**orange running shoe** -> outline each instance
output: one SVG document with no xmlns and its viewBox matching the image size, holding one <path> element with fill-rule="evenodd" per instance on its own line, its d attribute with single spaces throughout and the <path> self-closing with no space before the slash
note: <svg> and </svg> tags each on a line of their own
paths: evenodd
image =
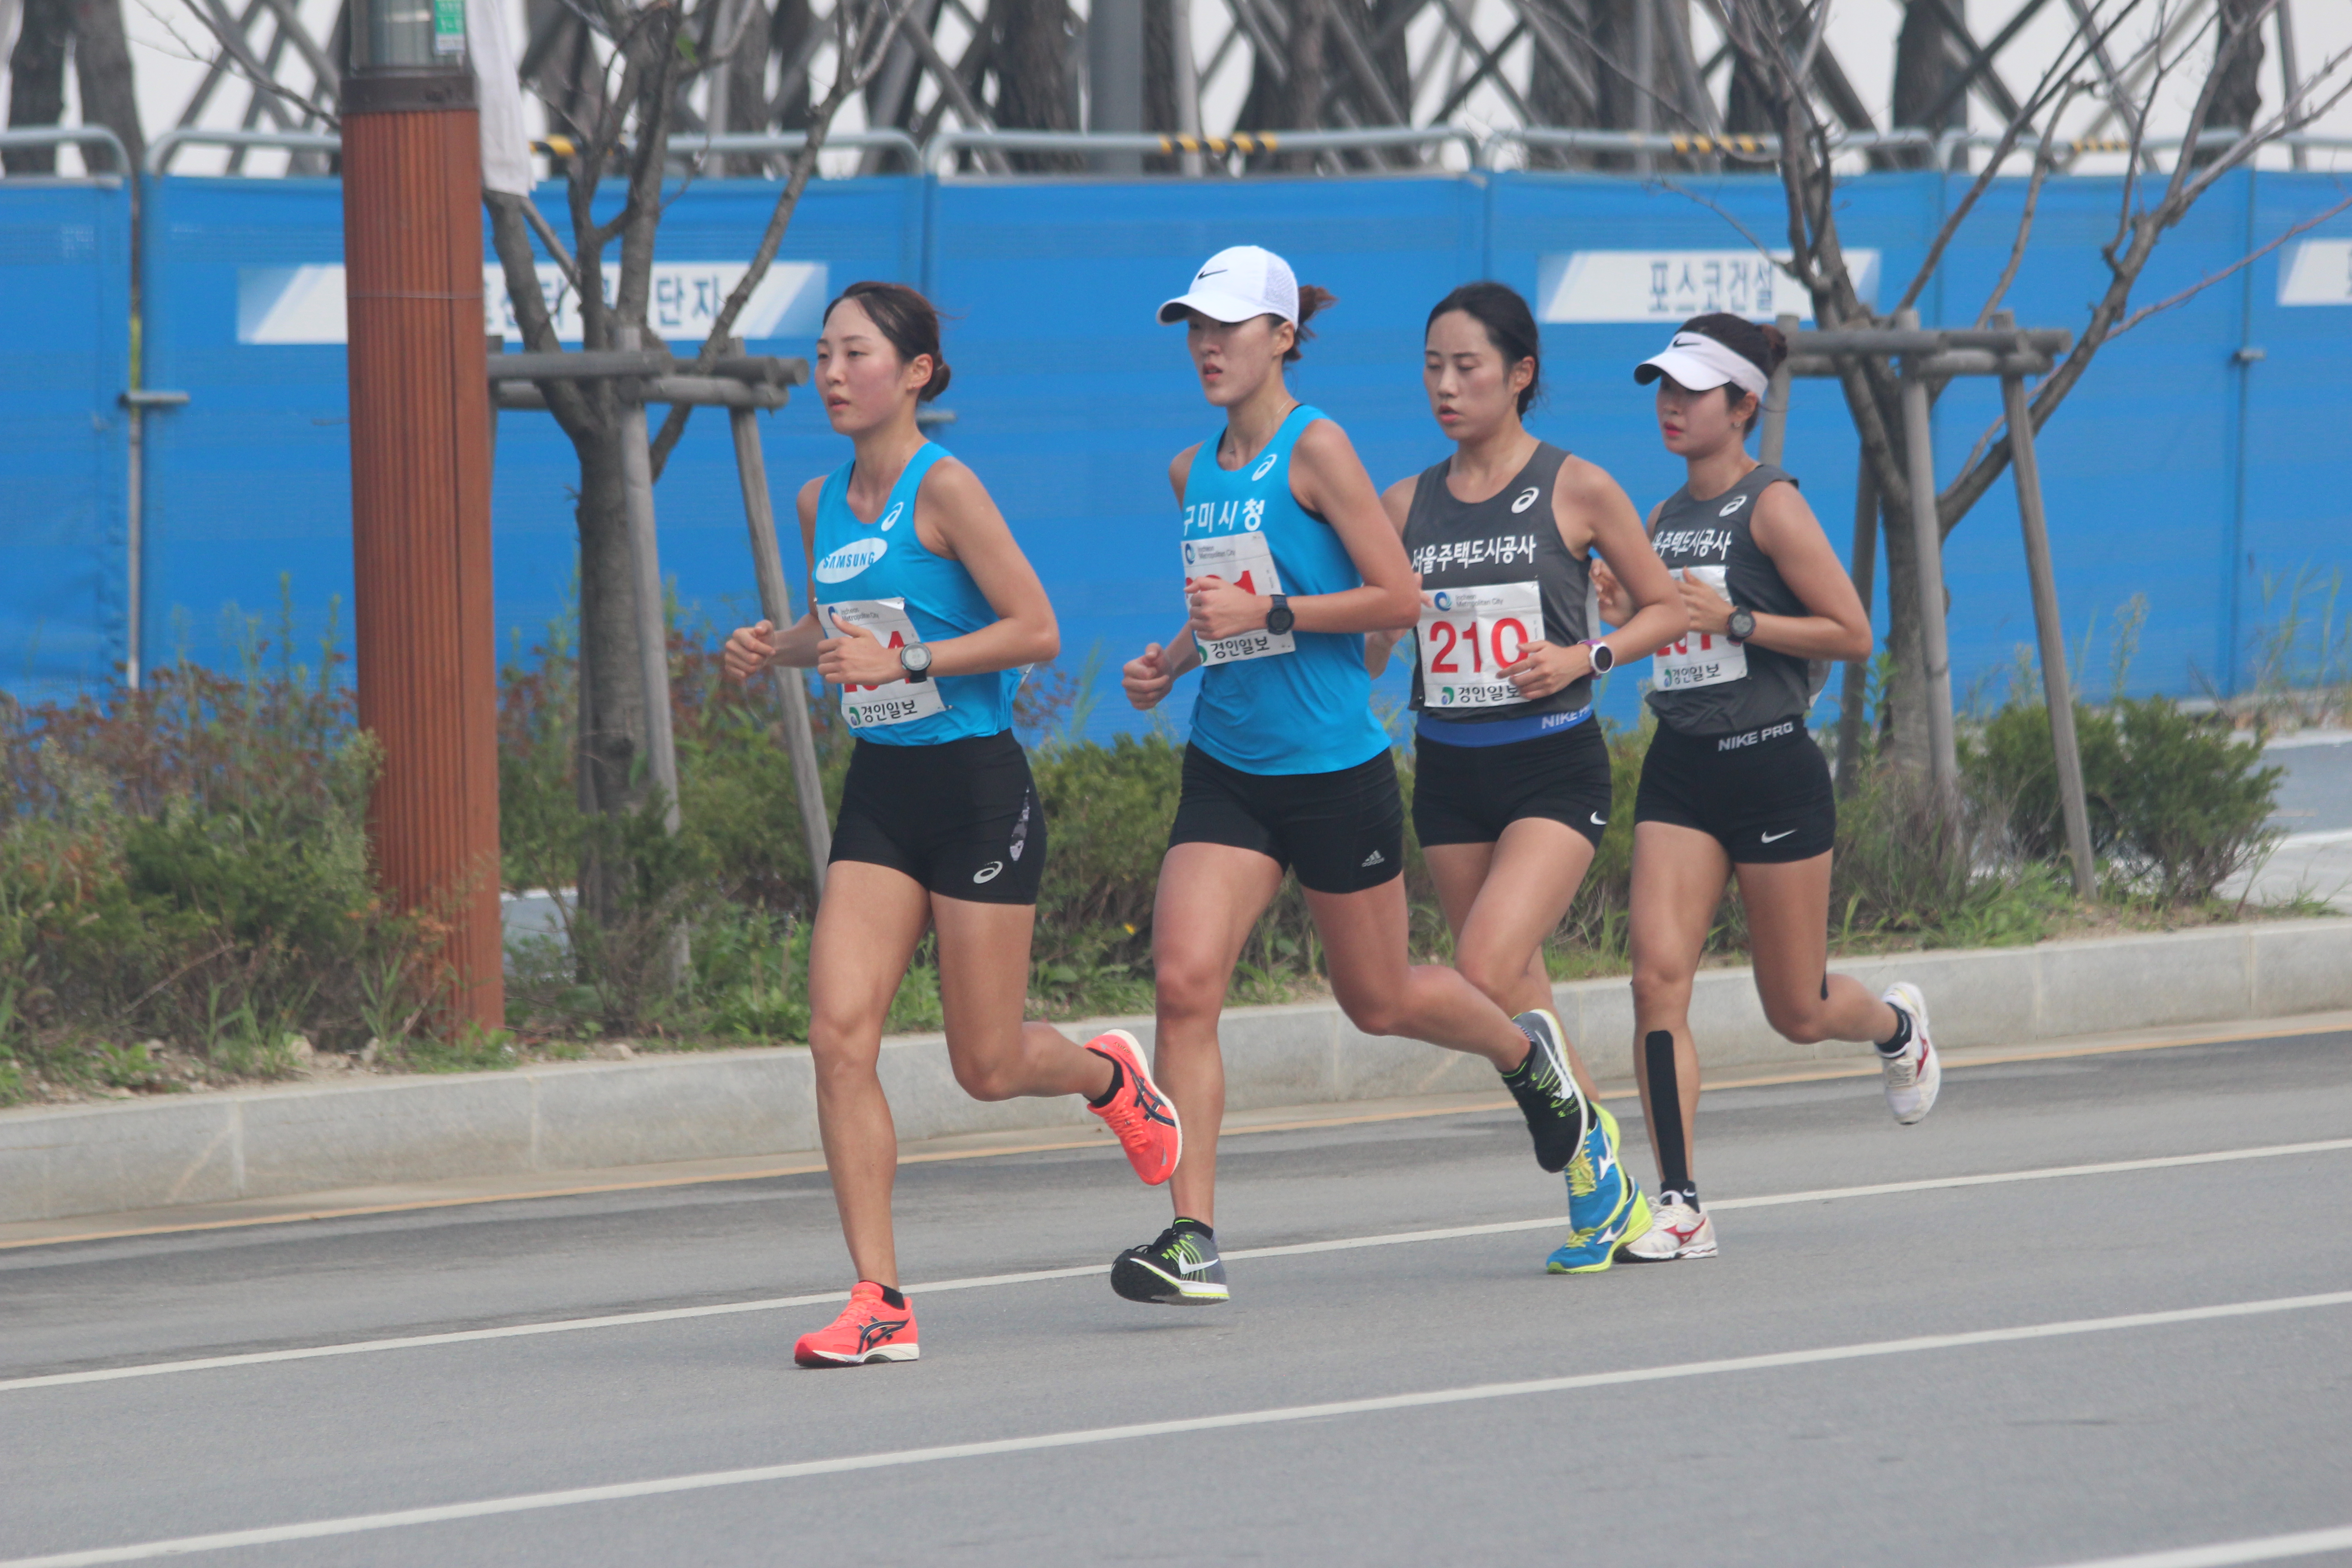
<svg viewBox="0 0 2352 1568">
<path fill-rule="evenodd" d="M 1121 1075 L 1108 1103 L 1091 1107 L 1117 1136 L 1139 1177 L 1148 1185 L 1162 1184 L 1173 1175 L 1181 1152 L 1181 1125 L 1176 1109 L 1151 1079 L 1138 1039 L 1126 1030 L 1112 1030 L 1088 1042 L 1087 1048 L 1116 1064 Z"/>
<path fill-rule="evenodd" d="M 845 1309 L 828 1328 L 799 1338 L 793 1358 L 802 1367 L 856 1366 L 874 1362 L 914 1361 L 919 1357 L 916 1321 L 909 1303 L 893 1309 L 884 1296 L 884 1287 L 869 1281 L 857 1282 Z"/>
</svg>

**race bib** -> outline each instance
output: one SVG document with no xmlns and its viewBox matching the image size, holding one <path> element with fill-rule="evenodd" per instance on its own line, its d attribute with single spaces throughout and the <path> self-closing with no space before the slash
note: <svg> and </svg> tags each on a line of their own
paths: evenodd
<svg viewBox="0 0 2352 1568">
<path fill-rule="evenodd" d="M 1254 595 L 1277 595 L 1283 592 L 1267 542 L 1262 533 L 1244 532 L 1185 541 L 1182 546 L 1186 590 L 1200 577 L 1214 576 Z M 1293 634 L 1276 635 L 1262 628 L 1219 640 L 1195 640 L 1204 667 L 1295 652 Z"/>
<path fill-rule="evenodd" d="M 1525 582 L 1424 592 L 1423 614 L 1416 631 L 1423 681 L 1423 707 L 1428 711 L 1491 708 L 1527 702 L 1510 681 L 1496 673 L 1522 658 L 1528 645 L 1545 639 L 1538 584 Z"/>
<path fill-rule="evenodd" d="M 911 721 L 946 710 L 936 678 L 919 683 L 900 679 L 872 687 L 844 686 L 841 700 L 844 716 L 852 731 Z M 868 631 L 887 647 L 895 650 L 919 639 L 901 598 L 844 602 L 819 605 L 820 625 L 829 636 L 836 636 L 834 620 Z"/>
<path fill-rule="evenodd" d="M 1654 657 L 1654 689 L 1662 691 L 1683 690 L 1745 679 L 1748 673 L 1745 644 L 1724 635 L 1691 632 L 1679 640 L 1658 649 Z M 1713 564 L 1673 569 L 1675 579 L 1697 581 L 1727 598 L 1725 567 Z"/>
</svg>

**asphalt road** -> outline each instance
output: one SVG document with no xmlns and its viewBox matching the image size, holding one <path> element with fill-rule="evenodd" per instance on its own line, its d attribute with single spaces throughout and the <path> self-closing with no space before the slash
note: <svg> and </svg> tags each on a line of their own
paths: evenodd
<svg viewBox="0 0 2352 1568">
<path fill-rule="evenodd" d="M 190 1558 L 222 1564 L 699 1564 L 1123 1562 L 2057 1564 L 2320 1530 L 2342 1533 L 2305 1563 L 2352 1563 L 2352 1033 L 1957 1068 L 1926 1124 L 1895 1128 L 1872 1079 L 1794 1083 L 1712 1094 L 1701 1114 L 1697 1169 L 1725 1248 L 1719 1259 L 1568 1279 L 1541 1272 L 1563 1199 L 1509 1112 L 1484 1111 L 1257 1134 L 1228 1142 L 1221 1228 L 1236 1298 L 1223 1310 L 1145 1309 L 1113 1298 L 1099 1267 L 1164 1220 L 1114 1153 L 1087 1150 L 909 1165 L 900 1174 L 901 1250 L 910 1281 L 997 1280 L 913 1292 L 925 1353 L 919 1364 L 814 1373 L 790 1365 L 792 1337 L 830 1318 L 830 1302 L 773 1305 L 847 1284 L 824 1178 L 803 1176 L 0 1251 L 0 1561 L 141 1561 L 194 1536 L 258 1531 Z M 481 1331 L 636 1313 L 651 1319 L 484 1338 Z M 420 1335 L 431 1342 L 289 1359 L 287 1352 Z M 131 1376 L 90 1374 L 235 1355 L 254 1359 Z"/>
</svg>

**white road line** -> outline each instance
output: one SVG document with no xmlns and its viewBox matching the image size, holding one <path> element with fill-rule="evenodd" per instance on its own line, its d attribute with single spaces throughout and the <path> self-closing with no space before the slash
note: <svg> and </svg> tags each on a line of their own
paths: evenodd
<svg viewBox="0 0 2352 1568">
<path fill-rule="evenodd" d="M 2266 1563 L 2352 1548 L 2352 1526 L 2258 1538 L 2202 1547 L 2183 1548 L 2066 1564 L 2063 1568 L 2228 1568 L 2231 1565 Z"/>
<path fill-rule="evenodd" d="M 624 1313 L 87 1370 L 0 1380 L 0 1393 L 590 1330 L 632 1326 L 832 1303 L 846 1300 L 846 1291 L 832 1291 L 709 1305 Z M 1765 1195 L 1707 1200 L 1710 1210 L 1727 1211 L 2134 1172 L 2352 1150 L 2351 1138 L 1983 1174 L 1963 1175 Z M 1564 1215 L 1358 1237 L 1227 1251 L 1228 1260 L 1284 1257 L 1559 1228 Z M 908 1294 L 920 1295 L 1106 1275 L 1110 1266 L 1100 1264 L 954 1279 L 909 1286 Z"/>
<path fill-rule="evenodd" d="M 2352 1290 L 2101 1318 L 2078 1320 L 1423 1392 L 702 1473 L 216 1533 L 1 1562 L 0 1568 L 76 1568 L 677 1493 L 765 1482 L 1259 1426 L 1265 1426 L 1540 1394 L 2215 1321 L 2352 1305 Z M 2262 1557 L 2161 1557 L 2116 1561 L 2152 1568 L 2189 1568 L 2189 1563 L 2258 1562 Z"/>
</svg>

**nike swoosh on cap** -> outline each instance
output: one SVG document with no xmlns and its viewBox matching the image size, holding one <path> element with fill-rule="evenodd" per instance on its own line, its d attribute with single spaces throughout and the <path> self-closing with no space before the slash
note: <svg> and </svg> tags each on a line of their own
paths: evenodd
<svg viewBox="0 0 2352 1568">
<path fill-rule="evenodd" d="M 1216 268 L 1214 269 L 1204 269 L 1196 274 L 1196 281 L 1206 277 L 1215 275 L 1222 275 L 1230 269 L 1223 268 Z"/>
</svg>

